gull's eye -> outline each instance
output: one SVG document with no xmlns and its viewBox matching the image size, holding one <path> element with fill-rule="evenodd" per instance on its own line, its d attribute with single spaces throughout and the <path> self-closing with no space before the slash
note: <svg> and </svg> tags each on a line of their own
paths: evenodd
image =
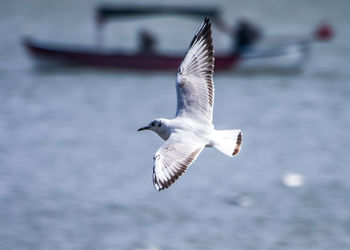
<svg viewBox="0 0 350 250">
<path fill-rule="evenodd" d="M 155 123 L 153 122 L 152 121 L 151 126 L 155 126 Z"/>
</svg>

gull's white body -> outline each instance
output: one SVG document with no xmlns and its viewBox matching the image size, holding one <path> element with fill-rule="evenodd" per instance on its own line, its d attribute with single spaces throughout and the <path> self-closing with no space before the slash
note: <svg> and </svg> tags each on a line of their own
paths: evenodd
<svg viewBox="0 0 350 250">
<path fill-rule="evenodd" d="M 184 59 L 177 73 L 176 83 L 177 97 L 177 109 L 175 119 L 166 119 L 162 118 L 154 120 L 148 125 L 138 130 L 148 129 L 157 133 L 160 137 L 166 141 L 154 156 L 153 181 L 156 189 L 161 190 L 170 186 L 178 177 L 182 175 L 198 156 L 201 151 L 206 147 L 214 147 L 223 153 L 229 156 L 235 156 L 240 150 L 242 139 L 242 135 L 240 130 L 215 130 L 212 120 L 212 116 L 214 100 L 214 86 L 213 82 L 214 60 L 214 54 L 211 35 L 211 29 L 209 19 L 205 19 L 191 43 Z"/>
<path fill-rule="evenodd" d="M 210 143 L 215 130 L 213 124 L 204 124 L 192 119 L 188 118 L 181 117 L 177 117 L 173 119 L 160 118 L 156 119 L 162 122 L 163 126 L 159 128 L 155 128 L 154 130 L 163 140 L 167 140 L 173 132 L 184 132 L 188 133 L 188 136 L 193 137 L 197 137 L 202 140 L 208 146 L 214 146 Z"/>
</svg>

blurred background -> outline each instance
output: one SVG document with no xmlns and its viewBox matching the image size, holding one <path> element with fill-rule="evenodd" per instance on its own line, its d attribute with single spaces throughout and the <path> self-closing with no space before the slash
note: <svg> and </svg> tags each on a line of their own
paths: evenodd
<svg viewBox="0 0 350 250">
<path fill-rule="evenodd" d="M 214 122 L 217 129 L 243 129 L 243 148 L 237 157 L 229 158 L 212 149 L 205 149 L 186 174 L 167 190 L 157 193 L 152 185 L 152 156 L 162 144 L 161 139 L 152 132 L 136 133 L 137 129 L 157 117 L 174 117 L 176 107 L 175 71 L 144 71 L 129 69 L 103 69 L 92 67 L 68 67 L 40 68 L 26 51 L 22 39 L 28 34 L 42 41 L 82 46 L 96 46 L 95 8 L 103 2 L 91 0 L 62 1 L 16 0 L 1 0 L 0 6 L 0 249 L 75 249 L 150 249 L 154 250 L 169 249 L 350 249 L 350 167 L 350 108 L 349 63 L 350 55 L 349 2 L 345 0 L 325 1 L 283 1 L 265 0 L 241 1 L 217 0 L 215 6 L 220 9 L 222 19 L 232 27 L 240 17 L 249 19 L 263 31 L 265 36 L 283 35 L 308 37 L 321 21 L 331 24 L 334 30 L 334 38 L 326 43 L 311 41 L 307 61 L 301 70 L 287 74 L 278 72 L 240 73 L 235 70 L 216 72 L 214 77 L 216 92 Z M 148 28 L 157 36 L 159 51 L 174 51 L 183 56 L 193 35 L 201 23 L 201 19 L 185 19 L 174 16 L 157 18 L 129 19 L 108 23 L 104 28 L 104 48 L 117 48 L 124 51 L 131 51 L 138 47 L 138 29 Z M 229 38 L 213 27 L 215 50 L 224 53 L 232 44 Z M 174 1 L 119 1 L 109 3 L 119 3 L 175 5 Z M 176 5 L 201 6 L 214 6 L 212 1 L 177 1 Z"/>
</svg>

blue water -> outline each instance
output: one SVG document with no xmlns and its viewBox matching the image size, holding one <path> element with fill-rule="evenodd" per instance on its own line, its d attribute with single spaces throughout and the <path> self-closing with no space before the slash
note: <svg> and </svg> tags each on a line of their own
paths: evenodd
<svg viewBox="0 0 350 250">
<path fill-rule="evenodd" d="M 307 33 L 321 20 L 329 20 L 336 27 L 336 36 L 333 42 L 315 45 L 304 72 L 294 74 L 265 74 L 253 75 L 228 73 L 215 75 L 216 94 L 214 116 L 214 123 L 217 129 L 241 128 L 243 132 L 242 152 L 236 158 L 229 158 L 213 149 L 205 149 L 186 174 L 167 190 L 158 193 L 152 186 L 152 156 L 163 142 L 153 133 L 135 131 L 157 117 L 173 117 L 176 109 L 175 73 L 150 73 L 109 71 L 79 68 L 44 70 L 36 68 L 21 46 L 20 39 L 23 34 L 30 32 L 42 39 L 89 44 L 94 44 L 92 13 L 96 1 L 1 1 L 0 7 L 0 249 L 8 250 L 15 249 L 33 250 L 158 249 L 346 249 L 350 249 L 350 165 L 350 106 L 349 61 L 350 55 L 348 1 L 320 1 L 315 5 L 301 1 L 288 2 L 256 1 L 247 3 L 240 1 L 218 1 L 225 11 L 225 18 L 231 23 L 239 16 L 249 16 L 272 34 L 288 33 L 301 34 Z M 304 185 L 292 188 L 283 184 L 282 178 L 290 171 L 304 176 Z M 107 33 L 107 44 L 112 44 L 119 37 L 129 37 L 134 23 L 127 24 L 129 28 L 113 34 L 113 23 Z M 176 48 L 178 36 L 168 30 L 169 23 L 161 22 L 157 27 L 168 35 L 169 47 Z M 192 21 L 185 31 L 192 35 L 199 23 Z M 186 47 L 190 37 L 180 41 Z M 218 46 L 226 43 L 217 39 Z"/>
</svg>

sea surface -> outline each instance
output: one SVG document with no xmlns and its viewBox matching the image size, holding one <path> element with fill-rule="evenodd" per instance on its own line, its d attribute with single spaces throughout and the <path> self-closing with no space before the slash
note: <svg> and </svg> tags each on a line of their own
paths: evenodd
<svg viewBox="0 0 350 250">
<path fill-rule="evenodd" d="M 349 1 L 272 1 L 216 1 L 224 13 L 225 20 L 231 24 L 240 17 L 247 17 L 263 28 L 266 34 L 310 34 L 321 20 L 332 24 L 336 35 L 330 43 L 314 43 L 311 55 L 303 71 L 291 74 L 266 73 L 258 74 L 215 73 L 215 95 L 214 123 L 217 129 L 243 129 L 243 148 L 237 157 L 230 158 L 213 149 L 205 149 L 186 174 L 167 190 L 158 192 L 152 186 L 153 155 L 163 142 L 152 132 L 135 132 L 138 128 L 159 117 L 173 118 L 176 109 L 175 72 L 141 72 L 84 68 L 64 68 L 46 69 L 38 68 L 24 50 L 21 40 L 25 34 L 49 41 L 87 45 L 95 45 L 93 10 L 99 1 L 38 1 L 2 0 L 0 6 L 0 250 L 95 250 L 126 249 L 139 250 L 212 249 L 309 250 L 350 249 L 350 30 Z M 108 24 L 105 30 L 105 46 L 132 48 L 137 46 L 137 21 L 141 22 L 149 30 L 155 29 L 163 37 L 158 48 L 184 51 L 201 20 L 179 21 L 174 16 L 161 22 L 157 19 L 124 21 Z M 228 45 L 221 33 L 214 30 L 214 44 L 217 50 Z M 214 4 L 210 1 L 180 1 L 176 3 L 198 6 Z M 162 4 L 174 4 L 171 0 Z M 136 4 L 140 1 L 127 1 Z"/>
</svg>

